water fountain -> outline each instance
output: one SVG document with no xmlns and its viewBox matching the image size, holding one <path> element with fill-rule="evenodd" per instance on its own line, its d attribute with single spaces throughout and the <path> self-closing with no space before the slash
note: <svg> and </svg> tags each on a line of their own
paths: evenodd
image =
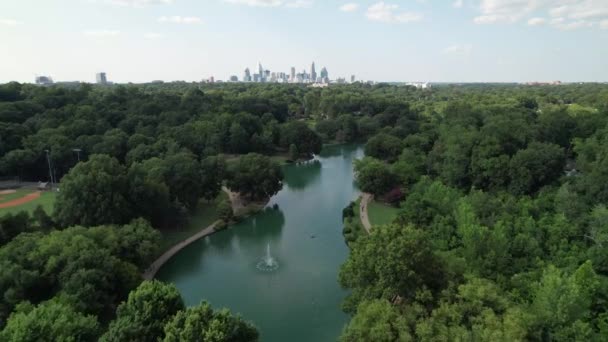
<svg viewBox="0 0 608 342">
<path fill-rule="evenodd" d="M 266 255 L 257 263 L 256 268 L 262 271 L 267 272 L 271 272 L 277 270 L 279 266 L 278 262 L 273 258 L 270 252 L 270 245 L 268 242 L 266 250 Z"/>
</svg>

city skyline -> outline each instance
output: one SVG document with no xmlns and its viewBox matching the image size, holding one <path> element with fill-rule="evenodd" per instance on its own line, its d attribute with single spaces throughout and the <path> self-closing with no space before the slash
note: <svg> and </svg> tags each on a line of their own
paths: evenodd
<svg viewBox="0 0 608 342">
<path fill-rule="evenodd" d="M 608 81 L 608 65 L 604 57 L 608 51 L 608 2 L 600 0 L 526 0 L 374 1 L 250 0 L 211 0 L 203 2 L 191 0 L 63 0 L 60 7 L 56 1 L 20 0 L 0 2 L 0 38 L 3 43 L 3 61 L 0 65 L 0 83 L 11 81 L 31 82 L 36 75 L 48 75 L 57 80 L 94 82 L 96 70 L 105 70 L 116 83 L 182 80 L 195 82 L 213 75 L 216 79 L 227 80 L 251 60 L 259 60 L 291 75 L 291 65 L 307 65 L 315 59 L 318 73 L 322 65 L 331 66 L 331 74 L 346 77 L 353 73 L 361 80 L 453 82 Z"/>
</svg>

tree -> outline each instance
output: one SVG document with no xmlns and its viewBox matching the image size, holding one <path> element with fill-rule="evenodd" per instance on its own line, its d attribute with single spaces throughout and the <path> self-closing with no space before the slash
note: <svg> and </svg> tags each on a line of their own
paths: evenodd
<svg viewBox="0 0 608 342">
<path fill-rule="evenodd" d="M 168 322 L 179 312 L 184 309 L 184 303 L 177 289 L 174 285 L 170 285 L 164 284 L 158 281 L 145 281 L 135 290 L 130 293 L 127 301 L 123 303 L 118 307 L 116 319 L 110 325 L 107 332 L 101 337 L 100 341 L 104 342 L 117 341 L 155 341 L 161 339 L 165 336 L 164 331 L 164 326 Z"/>
<path fill-rule="evenodd" d="M 253 153 L 240 157 L 239 160 L 229 167 L 229 171 L 227 181 L 227 185 L 230 189 L 256 200 L 268 198 L 277 193 L 282 187 L 283 173 L 279 165 L 268 157 Z"/>
<path fill-rule="evenodd" d="M 231 221 L 234 217 L 234 212 L 231 203 L 228 199 L 221 199 L 217 205 L 217 209 L 218 217 L 222 220 L 227 223 Z"/>
<path fill-rule="evenodd" d="M 391 162 L 395 161 L 401 152 L 403 148 L 402 141 L 398 138 L 384 133 L 380 133 L 369 139 L 365 146 L 365 152 L 366 156 L 374 157 L 374 158 L 383 160 Z"/>
<path fill-rule="evenodd" d="M 116 159 L 105 155 L 94 155 L 86 162 L 78 163 L 62 180 L 55 205 L 55 218 L 62 226 L 81 225 L 90 226 L 117 223 L 125 223 L 131 216 L 131 209 L 127 199 L 127 180 L 124 168 Z"/>
<path fill-rule="evenodd" d="M 53 300 L 34 306 L 30 304 L 21 304 L 19 308 L 10 316 L 4 329 L 0 334 L 0 340 L 8 342 L 43 341 L 53 342 L 58 341 L 66 341 L 83 342 L 95 340 L 100 331 L 100 327 L 95 317 L 90 315 L 85 315 L 76 311 L 68 304 L 63 303 L 59 300 Z"/>
<path fill-rule="evenodd" d="M 418 229 L 393 224 L 374 228 L 371 235 L 361 237 L 352 245 L 352 249 L 347 260 L 340 269 L 339 280 L 341 285 L 352 290 L 343 307 L 351 313 L 361 301 L 377 299 L 393 300 L 400 297 L 407 302 L 413 300 L 424 292 L 437 293 L 444 288 L 446 281 L 443 271 L 444 266 L 438 257 L 434 255 L 427 234 Z"/>
<path fill-rule="evenodd" d="M 383 195 L 394 187 L 397 182 L 397 178 L 392 172 L 389 165 L 374 158 L 366 157 L 361 160 L 355 161 L 355 171 L 357 184 L 362 191 L 374 194 L 379 196 Z"/>
<path fill-rule="evenodd" d="M 530 194 L 539 190 L 542 186 L 550 184 L 562 175 L 565 162 L 565 154 L 563 149 L 557 145 L 534 142 L 527 148 L 517 152 L 510 162 L 509 172 L 511 179 L 510 190 L 516 194 Z"/>
<path fill-rule="evenodd" d="M 194 307 L 190 307 L 183 311 L 178 312 L 164 327 L 164 332 L 165 336 L 163 341 L 168 342 L 194 342 L 198 341 L 215 342 L 253 342 L 258 341 L 259 334 L 253 325 L 244 321 L 239 317 L 232 316 L 228 310 L 213 311 L 208 303 L 203 302 L 199 305 Z"/>
<path fill-rule="evenodd" d="M 309 128 L 307 124 L 301 121 L 291 121 L 281 126 L 280 137 L 280 145 L 285 148 L 289 148 L 290 145 L 295 144 L 300 154 L 309 156 L 320 153 L 322 146 L 322 139 L 318 134 Z"/>
<path fill-rule="evenodd" d="M 371 300 L 360 303 L 357 312 L 342 333 L 340 340 L 344 342 L 373 341 L 381 342 L 410 341 L 413 339 L 409 332 L 409 328 L 406 320 L 397 309 L 385 300 Z"/>
</svg>

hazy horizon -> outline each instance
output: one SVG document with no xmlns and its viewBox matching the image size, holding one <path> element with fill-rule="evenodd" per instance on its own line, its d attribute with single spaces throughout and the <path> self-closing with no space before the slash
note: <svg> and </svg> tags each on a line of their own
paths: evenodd
<svg viewBox="0 0 608 342">
<path fill-rule="evenodd" d="M 199 81 L 213 76 L 219 80 L 227 80 L 232 74 L 242 78 L 244 68 L 254 69 L 259 61 L 268 70 L 287 73 L 293 65 L 300 72 L 315 60 L 318 70 L 326 66 L 331 78 L 356 76 L 357 80 L 389 82 L 483 83 L 540 82 L 608 82 L 608 10 L 608 0 L 463 0 L 327 1 L 297 0 L 211 0 L 203 2 L 191 0 L 83 0 L 15 1 L 5 0 L 0 5 L 0 38 L 3 44 L 0 72 L 0 83 L 15 81 L 32 83 L 36 75 L 52 76 L 55 81 L 94 82 L 96 72 L 106 72 L 109 80 L 117 83 L 163 81 Z"/>
</svg>

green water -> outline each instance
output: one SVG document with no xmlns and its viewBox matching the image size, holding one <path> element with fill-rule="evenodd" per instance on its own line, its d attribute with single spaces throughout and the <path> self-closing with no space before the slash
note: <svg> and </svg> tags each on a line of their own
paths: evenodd
<svg viewBox="0 0 608 342">
<path fill-rule="evenodd" d="M 196 305 L 202 300 L 207 300 L 216 308 L 225 307 L 254 323 L 261 332 L 261 341 L 279 342 L 294 341 L 335 341 L 349 318 L 341 311 L 340 306 L 346 293 L 340 287 L 337 281 L 338 268 L 346 259 L 348 251 L 342 236 L 341 212 L 346 205 L 357 197 L 358 192 L 353 183 L 352 163 L 354 159 L 362 157 L 363 151 L 358 146 L 327 146 L 315 160 L 304 164 L 285 167 L 285 180 L 283 190 L 273 197 L 265 211 L 228 229 L 190 245 L 168 262 L 159 272 L 158 279 L 176 284 L 187 305 Z M 269 243 L 272 255 L 279 264 L 278 270 L 268 273 L 257 270 L 256 265 L 265 254 Z M 276 203 L 279 209 L 271 208 Z"/>
</svg>

